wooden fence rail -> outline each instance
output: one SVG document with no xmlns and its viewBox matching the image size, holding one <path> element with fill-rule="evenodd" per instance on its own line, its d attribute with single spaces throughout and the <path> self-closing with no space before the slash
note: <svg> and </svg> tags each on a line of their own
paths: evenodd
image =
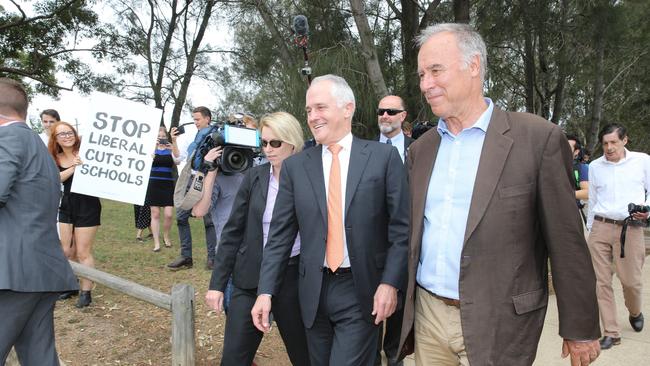
<svg viewBox="0 0 650 366">
<path fill-rule="evenodd" d="M 195 291 L 192 285 L 184 284 L 175 284 L 172 289 L 171 295 L 162 293 L 128 280 L 70 261 L 73 270 L 78 276 L 83 277 L 110 288 L 128 295 L 150 303 L 158 307 L 171 311 L 172 315 L 171 323 L 172 327 L 172 366 L 195 366 L 195 350 L 194 299 Z"/>
<path fill-rule="evenodd" d="M 195 348 L 194 299 L 195 291 L 192 285 L 184 284 L 178 284 L 174 285 L 170 294 L 165 294 L 131 281 L 70 261 L 74 273 L 79 276 L 93 281 L 97 283 L 167 310 L 171 311 L 172 339 L 172 366 L 195 366 Z M 7 360 L 6 366 L 20 365 L 13 352 Z"/>
</svg>

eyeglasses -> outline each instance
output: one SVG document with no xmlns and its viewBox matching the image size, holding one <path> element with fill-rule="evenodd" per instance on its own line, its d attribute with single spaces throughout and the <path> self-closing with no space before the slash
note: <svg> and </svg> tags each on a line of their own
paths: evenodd
<svg viewBox="0 0 650 366">
<path fill-rule="evenodd" d="M 68 132 L 61 132 L 56 134 L 55 136 L 58 138 L 73 137 L 75 136 L 74 132 L 70 131 Z"/>
<path fill-rule="evenodd" d="M 272 140 L 268 141 L 266 140 L 262 140 L 262 147 L 266 148 L 267 146 L 268 145 L 269 145 L 274 148 L 278 148 L 282 146 L 283 141 L 281 140 Z"/>
<path fill-rule="evenodd" d="M 384 113 L 388 113 L 388 115 L 393 116 L 405 111 L 404 110 L 394 109 L 392 109 L 378 108 L 377 111 L 377 115 L 380 116 L 384 115 Z"/>
</svg>

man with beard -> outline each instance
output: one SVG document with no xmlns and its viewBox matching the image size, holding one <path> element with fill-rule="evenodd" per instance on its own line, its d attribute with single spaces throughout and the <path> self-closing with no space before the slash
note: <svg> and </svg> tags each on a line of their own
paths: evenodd
<svg viewBox="0 0 650 366">
<path fill-rule="evenodd" d="M 405 135 L 402 130 L 402 124 L 407 116 L 403 100 L 399 96 L 389 95 L 380 100 L 377 110 L 379 132 L 378 141 L 392 145 L 396 147 L 403 162 L 407 154 L 407 150 L 413 139 Z"/>
</svg>

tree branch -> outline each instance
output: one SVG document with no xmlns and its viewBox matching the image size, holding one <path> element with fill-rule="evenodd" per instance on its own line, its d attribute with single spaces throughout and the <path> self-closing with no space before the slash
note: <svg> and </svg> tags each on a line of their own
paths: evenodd
<svg viewBox="0 0 650 366">
<path fill-rule="evenodd" d="M 0 66 L 0 72 L 11 74 L 18 75 L 29 78 L 49 87 L 61 90 L 72 91 L 72 88 L 64 87 L 50 82 L 40 77 L 38 77 L 26 70 Z"/>
<path fill-rule="evenodd" d="M 15 1 L 11 0 L 11 1 L 18 9 L 22 14 L 20 19 L 16 21 L 7 23 L 0 26 L 0 32 L 13 27 L 21 26 L 28 23 L 40 20 L 49 19 L 53 18 L 74 4 L 78 0 L 71 0 L 63 4 L 53 12 L 48 14 L 28 18 L 24 12 L 20 7 Z"/>
<path fill-rule="evenodd" d="M 387 0 L 386 1 L 393 12 L 396 14 L 397 18 L 401 18 L 402 17 L 402 13 L 401 12 L 396 6 L 393 0 Z"/>
</svg>

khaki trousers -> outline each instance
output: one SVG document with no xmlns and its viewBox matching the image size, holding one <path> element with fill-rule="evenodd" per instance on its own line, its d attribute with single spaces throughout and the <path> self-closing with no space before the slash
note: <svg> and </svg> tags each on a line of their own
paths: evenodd
<svg viewBox="0 0 650 366">
<path fill-rule="evenodd" d="M 620 328 L 617 322 L 616 313 L 616 307 L 612 284 L 613 273 L 615 272 L 622 285 L 625 305 L 631 315 L 636 316 L 641 312 L 642 270 L 645 258 L 643 227 L 633 226 L 628 226 L 625 245 L 625 258 L 620 258 L 620 237 L 622 226 L 598 221 L 594 221 L 588 241 L 588 245 L 591 255 L 597 281 L 597 286 L 596 290 L 602 327 L 604 336 L 620 337 Z"/>
<path fill-rule="evenodd" d="M 460 314 L 460 309 L 446 304 L 419 287 L 416 287 L 414 334 L 415 338 L 415 366 L 428 366 L 432 365 L 447 366 L 469 365 L 462 332 Z"/>
</svg>

